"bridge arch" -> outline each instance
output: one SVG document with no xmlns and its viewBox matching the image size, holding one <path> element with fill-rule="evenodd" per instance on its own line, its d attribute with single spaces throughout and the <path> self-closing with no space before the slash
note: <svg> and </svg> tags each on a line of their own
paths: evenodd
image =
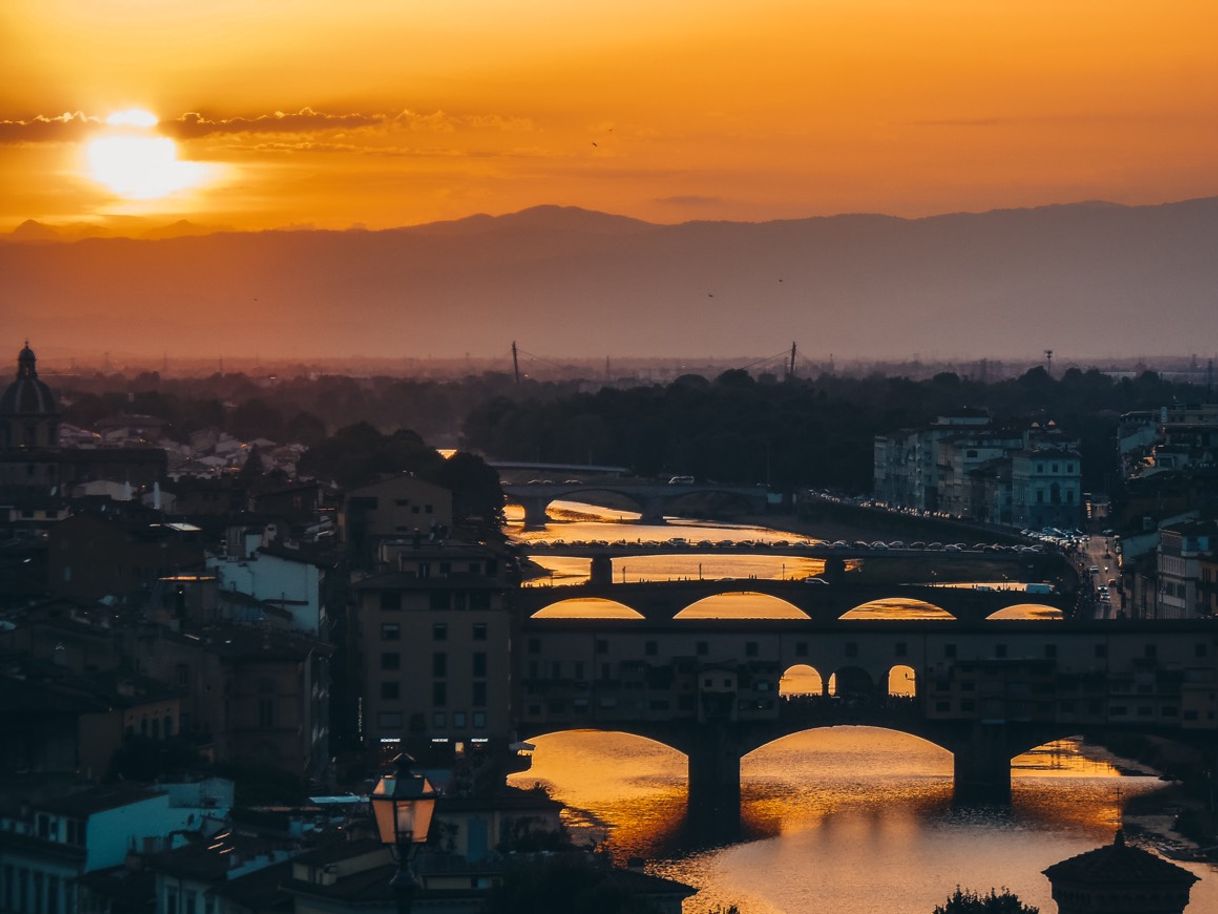
<svg viewBox="0 0 1218 914">
<path fill-rule="evenodd" d="M 826 695 L 827 685 L 818 669 L 808 664 L 795 664 L 785 671 L 779 681 L 779 695 L 783 698 L 791 698 L 805 696 L 820 697 Z"/>
<path fill-rule="evenodd" d="M 986 621 L 1061 621 L 1066 617 L 1060 608 L 1045 604 L 1030 602 L 1022 602 L 1009 605 L 986 616 Z"/>
<path fill-rule="evenodd" d="M 916 698 L 918 693 L 918 684 L 916 671 L 910 666 L 903 664 L 898 664 L 891 667 L 888 672 L 886 685 L 888 697 L 897 698 Z"/>
<path fill-rule="evenodd" d="M 900 737 L 938 750 L 935 754 L 945 763 L 944 767 L 950 770 L 951 760 L 955 754 L 954 749 L 921 732 L 916 732 L 898 725 L 839 723 L 820 723 L 775 735 L 766 735 L 761 741 L 751 744 L 742 755 L 742 759 L 766 749 L 776 747 L 784 741 L 820 731 L 835 731 L 841 733 L 869 731 L 873 734 L 898 734 Z"/>
<path fill-rule="evenodd" d="M 810 616 L 792 603 L 779 597 L 755 591 L 741 590 L 732 590 L 699 599 L 680 610 L 673 618 L 680 621 L 718 619 L 781 620 L 810 620 Z"/>
<path fill-rule="evenodd" d="M 551 603 L 532 613 L 531 619 L 544 620 L 548 619 L 623 620 L 645 620 L 644 615 L 636 610 L 617 601 L 598 597 L 573 597 Z"/>
<path fill-rule="evenodd" d="M 922 600 L 905 597 L 894 596 L 869 601 L 851 608 L 837 618 L 846 621 L 956 621 L 956 616 L 939 606 Z"/>
</svg>

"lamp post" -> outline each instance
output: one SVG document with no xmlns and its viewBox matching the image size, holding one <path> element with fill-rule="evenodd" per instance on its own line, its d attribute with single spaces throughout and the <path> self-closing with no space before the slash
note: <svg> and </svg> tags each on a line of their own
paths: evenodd
<svg viewBox="0 0 1218 914">
<path fill-rule="evenodd" d="M 370 796 L 371 812 L 382 844 L 396 848 L 398 869 L 390 883 L 395 895 L 399 914 L 409 913 L 414 891 L 419 886 L 409 864 L 417 846 L 426 843 L 434 811 L 437 794 L 425 775 L 412 769 L 414 760 L 404 752 L 395 759 L 393 772 L 382 777 Z"/>
</svg>

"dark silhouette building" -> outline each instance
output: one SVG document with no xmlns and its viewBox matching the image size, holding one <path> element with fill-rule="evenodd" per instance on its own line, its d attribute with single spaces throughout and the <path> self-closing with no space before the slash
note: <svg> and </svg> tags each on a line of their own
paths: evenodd
<svg viewBox="0 0 1218 914">
<path fill-rule="evenodd" d="M 1052 893 L 1061 914 L 1180 914 L 1187 906 L 1192 885 L 1199 879 L 1194 874 L 1149 852 L 1127 844 L 1122 830 L 1118 830 L 1113 843 L 1067 859 L 1049 867 L 1043 872 L 1052 885 Z"/>
<path fill-rule="evenodd" d="M 16 379 L 9 385 L 0 398 L 0 448 L 49 448 L 58 446 L 59 434 L 59 415 L 55 397 L 49 386 L 38 378 L 35 355 L 27 342 L 19 354 Z"/>
</svg>

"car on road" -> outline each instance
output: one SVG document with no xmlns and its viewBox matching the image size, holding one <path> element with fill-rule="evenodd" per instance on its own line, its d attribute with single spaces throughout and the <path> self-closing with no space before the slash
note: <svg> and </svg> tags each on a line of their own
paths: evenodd
<svg viewBox="0 0 1218 914">
<path fill-rule="evenodd" d="M 695 485 L 695 477 L 688 475 L 679 475 L 677 476 L 672 476 L 668 481 L 668 485 Z"/>
</svg>

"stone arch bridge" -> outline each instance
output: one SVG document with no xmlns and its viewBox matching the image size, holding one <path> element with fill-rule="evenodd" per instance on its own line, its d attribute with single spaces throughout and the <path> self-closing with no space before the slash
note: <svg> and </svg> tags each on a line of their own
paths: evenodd
<svg viewBox="0 0 1218 914">
<path fill-rule="evenodd" d="M 521 619 L 513 647 L 516 729 L 522 739 L 573 729 L 619 731 L 653 739 L 688 756 L 690 813 L 738 824 L 741 756 L 773 741 L 804 730 L 837 725 L 867 725 L 899 730 L 929 741 L 953 753 L 956 796 L 962 802 L 1009 802 L 1011 759 L 1034 746 L 1065 737 L 1136 729 L 1212 747 L 1218 743 L 1218 627 L 1204 622 L 943 621 L 663 620 Z M 804 665 L 837 679 L 837 696 L 783 697 L 778 686 L 785 672 Z M 897 666 L 912 669 L 917 693 L 911 698 L 890 698 L 886 686 L 888 675 Z"/>
<path fill-rule="evenodd" d="M 610 482 L 587 483 L 557 483 L 509 484 L 502 486 L 506 501 L 511 504 L 520 504 L 525 510 L 525 529 L 544 527 L 547 521 L 546 510 L 552 502 L 565 499 L 585 500 L 589 496 L 608 494 L 622 498 L 637 506 L 641 514 L 639 522 L 645 524 L 663 524 L 665 515 L 679 500 L 694 495 L 724 495 L 738 499 L 756 514 L 765 511 L 767 497 L 765 488 L 711 484 L 664 484 L 652 482 L 631 482 L 627 480 L 615 480 Z"/>
<path fill-rule="evenodd" d="M 517 605 L 523 616 L 529 617 L 548 606 L 570 599 L 599 598 L 617 602 L 637 612 L 645 621 L 655 623 L 668 621 L 693 604 L 713 596 L 738 593 L 756 593 L 781 600 L 805 614 L 811 624 L 836 621 L 851 610 L 880 600 L 897 599 L 923 602 L 944 611 L 957 620 L 981 621 L 1011 606 L 1030 603 L 1047 606 L 1067 612 L 1073 605 L 1073 598 L 1059 593 L 1031 593 L 1019 590 L 978 589 L 917 584 L 906 585 L 878 582 L 838 582 L 762 579 L 717 579 L 703 580 L 614 583 L 595 581 L 580 585 L 522 588 L 517 595 Z"/>
</svg>

